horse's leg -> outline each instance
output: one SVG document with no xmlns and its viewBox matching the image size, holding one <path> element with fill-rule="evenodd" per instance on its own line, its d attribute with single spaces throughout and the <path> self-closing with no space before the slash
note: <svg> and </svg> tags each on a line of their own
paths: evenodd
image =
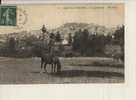
<svg viewBox="0 0 136 100">
<path fill-rule="evenodd" d="M 54 71 L 55 73 L 55 62 L 53 65 Z"/>
<path fill-rule="evenodd" d="M 47 64 L 45 62 L 44 67 L 44 71 L 47 72 L 46 67 Z"/>
<path fill-rule="evenodd" d="M 41 60 L 41 69 L 40 73 L 43 73 L 42 69 L 43 71 L 43 65 L 44 63 L 42 59 Z"/>
<path fill-rule="evenodd" d="M 56 72 L 56 64 L 54 62 L 54 72 Z"/>
<path fill-rule="evenodd" d="M 58 66 L 56 62 L 55 67 L 56 72 L 59 72 L 57 71 L 58 67 Z"/>
<path fill-rule="evenodd" d="M 54 71 L 54 67 L 52 63 L 51 65 L 51 71 L 53 74 Z"/>
<path fill-rule="evenodd" d="M 41 57 L 41 70 L 43 66 L 43 59 Z"/>
<path fill-rule="evenodd" d="M 58 59 L 56 66 L 57 64 L 57 72 L 60 72 L 61 70 L 61 64 L 59 60 Z"/>
</svg>

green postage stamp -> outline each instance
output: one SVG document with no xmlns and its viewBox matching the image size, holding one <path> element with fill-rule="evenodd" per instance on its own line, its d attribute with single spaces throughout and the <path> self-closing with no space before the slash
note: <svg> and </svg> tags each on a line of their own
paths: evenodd
<svg viewBox="0 0 136 100">
<path fill-rule="evenodd" d="M 16 26 L 16 6 L 0 6 L 0 26 Z"/>
</svg>

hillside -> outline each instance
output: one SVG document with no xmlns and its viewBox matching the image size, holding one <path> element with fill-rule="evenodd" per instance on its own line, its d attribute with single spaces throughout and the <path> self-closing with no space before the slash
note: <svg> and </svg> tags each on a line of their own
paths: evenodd
<svg viewBox="0 0 136 100">
<path fill-rule="evenodd" d="M 71 33 L 72 35 L 76 34 L 74 33 L 80 29 L 83 30 L 83 29 L 87 29 L 88 30 L 90 34 L 96 34 L 94 33 L 101 34 L 105 34 L 103 35 L 112 34 L 115 30 L 115 28 L 108 28 L 104 26 L 98 25 L 91 23 L 92 24 L 82 23 L 66 23 L 57 28 L 55 29 L 49 30 L 47 31 L 56 33 L 58 30 L 62 36 L 63 38 L 64 36 L 64 38 L 68 36 L 68 33 Z M 34 36 L 39 37 L 41 34 L 41 30 L 33 30 L 29 32 L 25 31 L 22 31 L 18 33 L 8 33 L 8 36 L 6 33 L 5 35 L 3 34 L 0 35 L 0 40 L 2 39 L 3 41 L 3 37 L 11 36 L 11 34 L 14 38 L 15 37 L 19 39 L 27 37 L 26 36 L 28 37 L 32 35 L 36 35 Z"/>
<path fill-rule="evenodd" d="M 87 29 L 88 30 L 90 34 L 95 34 L 95 33 L 99 34 L 103 34 L 107 35 L 108 34 L 112 34 L 115 30 L 115 28 L 107 28 L 104 26 L 97 25 L 92 23 L 91 24 L 83 23 L 67 23 L 55 29 L 51 30 L 51 31 L 56 33 L 58 30 L 63 36 L 64 34 L 64 38 L 68 33 L 70 33 L 74 35 L 74 33 L 80 29 Z"/>
</svg>

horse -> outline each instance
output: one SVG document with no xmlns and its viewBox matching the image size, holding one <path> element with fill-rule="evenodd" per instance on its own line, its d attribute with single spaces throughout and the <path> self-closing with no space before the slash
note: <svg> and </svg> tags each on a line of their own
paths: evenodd
<svg viewBox="0 0 136 100">
<path fill-rule="evenodd" d="M 61 70 L 61 64 L 59 59 L 60 58 L 49 53 L 45 53 L 47 54 L 42 54 L 41 57 L 41 69 L 40 73 L 41 73 L 43 72 L 43 68 L 45 72 L 47 72 L 46 68 L 47 64 L 51 65 L 51 73 L 57 72 L 58 74 Z"/>
<path fill-rule="evenodd" d="M 43 47 L 43 43 L 41 42 L 39 42 L 39 45 L 34 45 L 34 50 L 33 48 L 34 52 L 33 50 L 35 56 L 42 58 L 41 59 L 41 69 L 40 73 L 44 72 L 43 71 L 43 70 L 47 72 L 46 68 L 47 64 L 51 65 L 51 71 L 52 73 L 55 72 L 59 73 L 61 70 L 61 64 L 58 56 L 56 56 L 52 48 L 50 47 L 52 46 L 50 46 L 45 43 Z"/>
</svg>

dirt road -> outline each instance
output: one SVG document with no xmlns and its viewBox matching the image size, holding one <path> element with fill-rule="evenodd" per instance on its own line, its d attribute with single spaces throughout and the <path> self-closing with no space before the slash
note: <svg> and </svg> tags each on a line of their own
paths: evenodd
<svg viewBox="0 0 136 100">
<path fill-rule="evenodd" d="M 105 65 L 106 66 L 98 66 L 92 65 L 91 66 L 92 62 L 98 61 L 96 62 L 104 62 L 111 63 L 112 61 L 112 59 L 108 58 L 90 57 L 83 58 L 60 58 L 62 66 L 62 71 L 61 73 L 56 75 L 54 74 L 50 74 L 51 69 L 49 68 L 51 67 L 47 66 L 48 73 L 46 73 L 40 74 L 40 59 L 38 58 L 25 58 L 21 59 L 13 58 L 7 58 L 1 57 L 0 60 L 0 84 L 43 84 L 50 83 L 54 84 L 57 83 L 57 84 L 64 83 L 120 83 L 124 82 L 124 67 L 120 67 L 120 66 L 117 67 Z"/>
</svg>

